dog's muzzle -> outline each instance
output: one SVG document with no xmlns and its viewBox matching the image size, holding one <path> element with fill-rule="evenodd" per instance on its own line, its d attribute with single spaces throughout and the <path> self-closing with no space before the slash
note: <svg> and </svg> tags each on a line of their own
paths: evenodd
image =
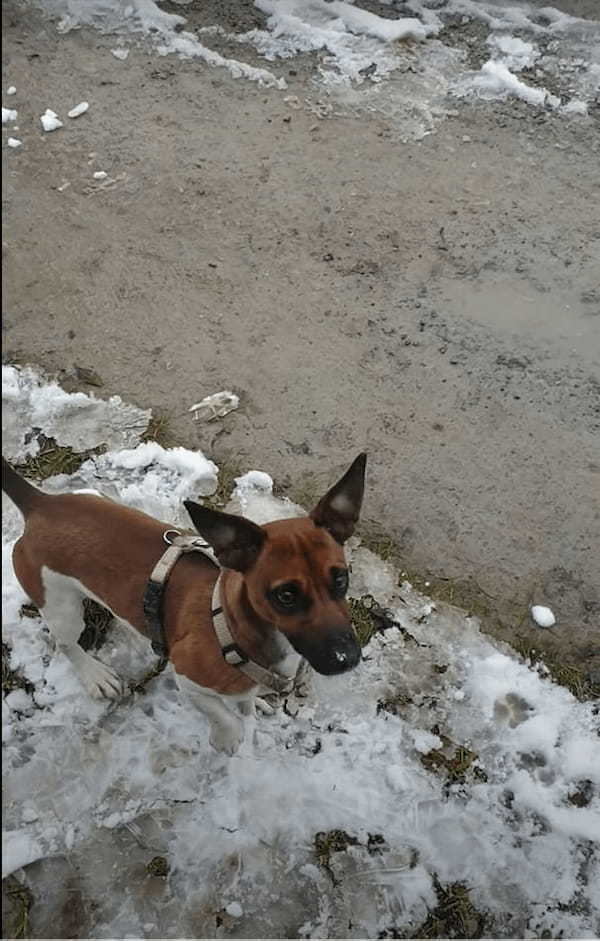
<svg viewBox="0 0 600 941">
<path fill-rule="evenodd" d="M 310 664 L 316 671 L 324 675 L 332 675 L 346 672 L 356 667 L 361 658 L 361 649 L 355 634 L 352 630 L 343 630 L 330 633 L 317 639 L 310 638 L 288 637 L 294 647 Z"/>
</svg>

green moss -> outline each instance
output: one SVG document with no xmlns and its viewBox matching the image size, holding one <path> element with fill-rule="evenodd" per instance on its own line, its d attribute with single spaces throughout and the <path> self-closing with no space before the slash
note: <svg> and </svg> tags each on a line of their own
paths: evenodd
<svg viewBox="0 0 600 941">
<path fill-rule="evenodd" d="M 37 454 L 28 458 L 20 464 L 15 464 L 15 469 L 25 477 L 40 481 L 59 474 L 73 474 L 85 461 L 106 451 L 106 445 L 80 452 L 76 452 L 70 447 L 59 446 L 54 439 L 40 433 L 37 437 L 39 449 Z"/>
<path fill-rule="evenodd" d="M 431 911 L 427 918 L 410 936 L 424 939 L 451 938 L 462 939 L 481 938 L 486 927 L 487 917 L 477 910 L 470 899 L 467 887 L 461 883 L 451 883 L 443 887 L 436 878 L 434 882 L 438 903 L 435 909 Z"/>
<path fill-rule="evenodd" d="M 341 830 L 323 831 L 316 833 L 314 840 L 314 848 L 315 854 L 318 864 L 325 869 L 335 885 L 338 884 L 331 866 L 331 854 L 345 851 L 349 845 L 358 845 L 358 839 Z"/>
<path fill-rule="evenodd" d="M 315 836 L 314 841 L 315 853 L 319 864 L 325 866 L 329 865 L 332 853 L 345 851 L 349 845 L 358 845 L 358 839 L 350 835 L 344 831 L 335 829 L 336 830 L 318 832 Z"/>
<path fill-rule="evenodd" d="M 151 418 L 146 429 L 141 436 L 141 442 L 154 441 L 166 448 L 175 446 L 176 440 L 172 432 L 170 425 L 170 419 L 167 414 L 153 409 Z"/>
<path fill-rule="evenodd" d="M 375 600 L 370 596 L 364 596 L 363 598 L 357 599 L 348 599 L 348 605 L 350 612 L 351 620 L 356 632 L 361 648 L 367 645 L 375 631 L 375 626 L 371 611 L 371 604 Z"/>
<path fill-rule="evenodd" d="M 421 762 L 426 769 L 433 772 L 441 773 L 452 783 L 464 781 L 465 775 L 479 755 L 463 745 L 455 745 L 447 736 L 438 733 L 443 743 L 440 748 L 432 750 L 421 756 Z"/>
<path fill-rule="evenodd" d="M 365 595 L 358 599 L 348 598 L 348 605 L 352 622 L 356 631 L 359 642 L 362 647 L 366 646 L 375 633 L 384 631 L 397 625 L 389 613 L 370 595 Z"/>
<path fill-rule="evenodd" d="M 212 495 L 202 498 L 202 504 L 221 511 L 229 501 L 232 493 L 235 487 L 235 482 L 236 478 L 242 476 L 243 472 L 239 464 L 233 461 L 226 460 L 219 462 L 219 469 L 217 489 Z"/>
<path fill-rule="evenodd" d="M 13 670 L 10 665 L 11 647 L 2 641 L 2 690 L 5 695 L 17 689 L 22 689 L 28 694 L 32 694 L 35 688 L 32 682 L 21 674 L 20 670 Z"/>
<path fill-rule="evenodd" d="M 386 712 L 398 716 L 403 716 L 407 706 L 411 705 L 414 701 L 411 696 L 403 693 L 400 693 L 385 700 L 380 700 L 377 705 L 377 713 Z"/>
<path fill-rule="evenodd" d="M 165 878 L 168 876 L 170 867 L 167 858 L 160 856 L 156 856 L 145 866 L 147 874 L 156 877 Z"/>
<path fill-rule="evenodd" d="M 566 664 L 544 651 L 532 646 L 531 642 L 527 638 L 519 637 L 511 644 L 519 654 L 535 668 L 546 668 L 551 678 L 557 683 L 569 689 L 576 698 L 582 701 L 600 699 L 600 684 L 596 683 L 579 668 L 571 664 Z"/>
<path fill-rule="evenodd" d="M 4 889 L 6 893 L 8 911 L 3 913 L 6 919 L 5 936 L 15 939 L 25 939 L 29 937 L 30 926 L 29 919 L 29 913 L 34 900 L 31 890 L 11 875 L 7 879 L 4 885 Z"/>
</svg>

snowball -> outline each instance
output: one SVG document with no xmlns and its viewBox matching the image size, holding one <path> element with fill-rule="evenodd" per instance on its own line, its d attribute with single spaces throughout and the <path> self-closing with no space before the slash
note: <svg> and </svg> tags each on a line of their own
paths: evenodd
<svg viewBox="0 0 600 941">
<path fill-rule="evenodd" d="M 15 94 L 17 90 L 15 86 L 9 86 L 6 91 L 7 95 L 11 96 Z"/>
<path fill-rule="evenodd" d="M 553 626 L 556 622 L 555 616 L 551 609 L 545 606 L 537 605 L 531 606 L 531 615 L 535 623 L 540 627 L 549 628 Z"/>
</svg>

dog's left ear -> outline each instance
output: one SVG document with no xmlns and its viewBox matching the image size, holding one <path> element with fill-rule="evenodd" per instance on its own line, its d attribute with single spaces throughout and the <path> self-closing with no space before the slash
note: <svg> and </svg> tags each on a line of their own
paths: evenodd
<svg viewBox="0 0 600 941">
<path fill-rule="evenodd" d="M 239 516 L 214 510 L 186 499 L 184 505 L 196 529 L 213 549 L 221 566 L 244 572 L 252 567 L 266 539 L 266 534 L 263 529 L 249 520 Z"/>
<path fill-rule="evenodd" d="M 367 457 L 366 453 L 362 453 L 355 460 L 347 472 L 328 492 L 319 502 L 310 515 L 315 524 L 328 530 L 338 543 L 343 544 L 353 533 L 355 525 L 358 520 L 363 499 L 365 480 L 365 473 Z"/>
</svg>

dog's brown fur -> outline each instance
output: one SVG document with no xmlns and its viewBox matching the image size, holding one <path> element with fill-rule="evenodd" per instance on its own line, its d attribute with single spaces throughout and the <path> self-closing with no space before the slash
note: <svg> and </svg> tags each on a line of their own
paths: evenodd
<svg viewBox="0 0 600 941">
<path fill-rule="evenodd" d="M 258 663 L 270 667 L 269 634 L 276 627 L 303 653 L 353 630 L 345 600 L 331 593 L 331 571 L 346 568 L 342 546 L 353 530 L 362 502 L 366 456 L 361 455 L 342 479 L 323 498 L 309 517 L 273 522 L 260 527 L 243 518 L 214 511 L 191 502 L 185 504 L 198 531 L 213 548 L 224 570 L 221 599 L 230 628 L 237 643 Z M 118 616 L 144 634 L 146 630 L 142 602 L 149 575 L 166 548 L 162 535 L 171 526 L 107 499 L 87 494 L 48 495 L 31 486 L 3 460 L 3 488 L 24 514 L 26 529 L 14 547 L 14 568 L 21 585 L 34 603 L 43 610 L 45 601 L 44 568 L 74 579 Z M 167 583 L 163 609 L 164 627 L 170 658 L 177 673 L 202 686 L 224 695 L 244 694 L 254 685 L 251 680 L 224 660 L 210 617 L 212 593 L 218 571 L 202 554 L 188 553 L 176 564 Z M 278 613 L 268 599 L 269 590 L 294 580 L 309 601 L 307 609 L 298 613 Z"/>
</svg>

